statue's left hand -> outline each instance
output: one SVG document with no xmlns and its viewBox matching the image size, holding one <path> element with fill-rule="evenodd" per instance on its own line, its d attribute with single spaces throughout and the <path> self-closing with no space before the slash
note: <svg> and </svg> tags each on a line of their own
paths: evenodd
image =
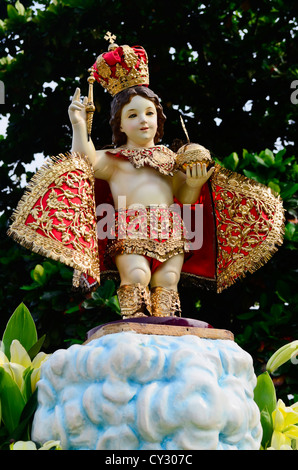
<svg viewBox="0 0 298 470">
<path fill-rule="evenodd" d="M 197 163 L 192 165 L 192 168 L 189 164 L 186 169 L 186 184 L 191 187 L 194 188 L 199 188 L 203 186 L 207 181 L 213 173 L 215 168 L 211 167 L 207 173 L 207 165 L 204 163 Z"/>
</svg>

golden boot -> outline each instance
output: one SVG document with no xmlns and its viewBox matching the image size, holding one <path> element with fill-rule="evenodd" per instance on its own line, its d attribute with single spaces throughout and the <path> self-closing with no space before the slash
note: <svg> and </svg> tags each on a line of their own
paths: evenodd
<svg viewBox="0 0 298 470">
<path fill-rule="evenodd" d="M 177 312 L 179 317 L 181 315 L 181 309 L 180 300 L 178 292 L 158 286 L 151 289 L 151 316 L 157 316 L 161 317 L 166 316 L 175 316 Z"/>
<path fill-rule="evenodd" d="M 143 286 L 140 284 L 126 284 L 128 285 L 123 285 L 117 290 L 117 294 L 120 306 L 122 318 L 124 319 L 148 316 L 146 313 L 150 315 L 150 292 L 148 286 Z"/>
</svg>

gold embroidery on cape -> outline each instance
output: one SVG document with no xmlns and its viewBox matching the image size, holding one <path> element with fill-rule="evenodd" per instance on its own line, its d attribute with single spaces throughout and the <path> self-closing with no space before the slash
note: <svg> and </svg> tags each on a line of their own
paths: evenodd
<svg viewBox="0 0 298 470">
<path fill-rule="evenodd" d="M 100 275 L 96 229 L 94 186 L 94 177 L 92 168 L 86 157 L 74 153 L 66 155 L 61 154 L 56 157 L 51 157 L 32 179 L 29 184 L 26 191 L 12 217 L 13 222 L 7 233 L 19 243 L 32 251 L 61 262 L 72 267 L 76 270 L 88 274 L 100 283 Z M 73 282 L 77 288 L 79 284 L 79 276 L 75 275 Z"/>
<path fill-rule="evenodd" d="M 237 278 L 244 277 L 247 271 L 252 273 L 265 264 L 277 250 L 277 245 L 283 244 L 284 224 L 284 212 L 281 199 L 273 195 L 270 188 L 229 170 L 223 169 L 220 165 L 216 165 L 216 170 L 211 179 L 211 183 L 214 194 L 214 203 L 216 214 L 216 222 L 218 253 L 217 276 L 217 291 L 220 292 L 234 283 Z"/>
</svg>

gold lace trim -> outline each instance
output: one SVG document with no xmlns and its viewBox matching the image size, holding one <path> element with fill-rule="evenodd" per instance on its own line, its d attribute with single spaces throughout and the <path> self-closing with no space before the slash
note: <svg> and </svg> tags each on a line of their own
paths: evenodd
<svg viewBox="0 0 298 470">
<path fill-rule="evenodd" d="M 74 153 L 65 155 L 61 154 L 56 157 L 51 157 L 35 175 L 30 182 L 12 217 L 13 222 L 8 231 L 8 235 L 23 246 L 37 253 L 70 266 L 91 276 L 99 282 L 100 276 L 96 230 L 94 187 L 94 177 L 92 168 L 87 157 Z M 75 276 L 75 285 L 77 286 L 79 277 Z"/>
<path fill-rule="evenodd" d="M 223 168 L 216 164 L 216 170 L 211 179 L 212 190 L 214 191 L 214 203 L 216 215 L 216 223 L 218 250 L 217 281 L 217 287 L 218 293 L 233 284 L 237 278 L 245 276 L 246 272 L 252 273 L 265 264 L 277 250 L 277 245 L 283 244 L 284 224 L 284 211 L 281 199 L 275 196 L 269 188 L 244 176 Z"/>
<path fill-rule="evenodd" d="M 156 259 L 161 262 L 164 262 L 170 258 L 178 254 L 185 252 L 185 243 L 180 240 L 174 240 L 160 241 L 141 239 L 135 239 L 133 240 L 126 239 L 122 240 L 115 240 L 111 241 L 109 248 L 107 249 L 106 256 L 113 257 L 119 254 L 138 254 Z"/>
</svg>

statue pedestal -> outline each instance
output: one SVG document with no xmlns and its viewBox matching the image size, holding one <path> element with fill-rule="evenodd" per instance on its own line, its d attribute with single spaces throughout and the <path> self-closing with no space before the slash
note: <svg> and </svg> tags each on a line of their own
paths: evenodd
<svg viewBox="0 0 298 470">
<path fill-rule="evenodd" d="M 258 408 L 253 399 L 253 392 L 256 382 L 251 356 L 240 348 L 233 340 L 230 332 L 205 327 L 146 324 L 126 321 L 108 324 L 96 330 L 84 345 L 73 345 L 69 349 L 56 351 L 43 366 L 38 388 L 39 405 L 35 415 L 32 433 L 33 440 L 42 443 L 49 440 L 60 440 L 63 449 L 134 450 L 208 450 L 223 449 L 259 450 L 262 433 Z"/>
</svg>

